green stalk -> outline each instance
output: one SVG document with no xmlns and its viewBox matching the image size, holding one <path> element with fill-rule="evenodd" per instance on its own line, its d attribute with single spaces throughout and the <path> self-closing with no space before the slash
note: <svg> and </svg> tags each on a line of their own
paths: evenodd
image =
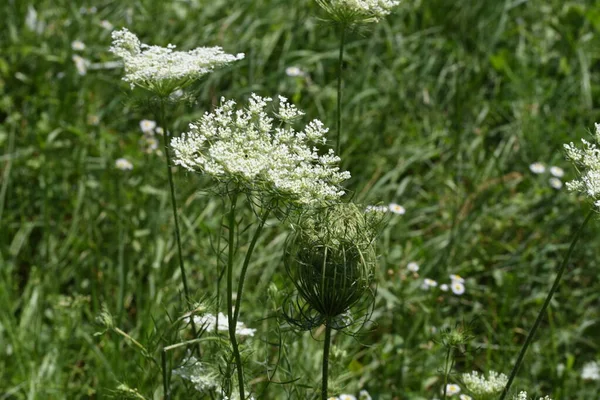
<svg viewBox="0 0 600 400">
<path fill-rule="evenodd" d="M 8 148 L 6 153 L 7 159 L 5 167 L 3 172 L 2 183 L 0 190 L 0 222 L 2 222 L 3 213 L 5 205 L 5 201 L 8 189 L 12 167 L 14 154 L 15 142 L 15 128 L 16 127 L 12 126 L 9 133 L 8 142 Z M 45 227 L 45 235 L 48 235 L 47 225 Z M 47 185 L 47 181 L 45 190 L 47 193 Z M 48 249 L 45 250 L 48 252 Z"/>
<path fill-rule="evenodd" d="M 166 349 L 163 348 L 161 355 L 162 372 L 163 376 L 163 388 L 164 396 L 165 400 L 170 400 L 171 396 L 170 395 L 170 387 L 168 377 L 167 366 L 166 353 Z"/>
<path fill-rule="evenodd" d="M 583 229 L 591 218 L 595 211 L 592 209 L 589 213 L 586 218 L 573 237 L 568 251 L 559 268 L 559 270 L 552 286 L 537 316 L 533 326 L 528 335 L 522 348 L 521 349 L 516 362 L 512 370 L 507 383 L 501 395 L 500 400 L 504 400 L 508 393 L 529 346 L 530 345 L 537 330 L 554 294 L 558 288 L 560 281 L 565 270 L 571 255 Z"/>
<path fill-rule="evenodd" d="M 444 383 L 442 396 L 442 400 L 445 400 L 447 397 L 447 393 L 448 377 L 452 366 L 450 363 L 450 361 L 452 357 L 452 351 L 453 347 L 449 346 L 446 353 L 444 371 Z"/>
<path fill-rule="evenodd" d="M 342 77 L 343 57 L 345 41 L 346 29 L 346 25 L 342 23 L 341 28 L 341 34 L 339 52 L 339 56 L 337 74 L 337 122 L 336 129 L 337 127 L 336 144 L 336 154 L 340 156 L 340 151 L 341 129 L 342 125 L 341 120 L 341 111 L 342 89 Z"/>
<path fill-rule="evenodd" d="M 328 374 L 329 356 L 331 340 L 331 322 L 329 318 L 325 321 L 326 327 L 324 345 L 322 367 L 322 385 L 321 396 L 322 400 L 328 400 Z"/>
<path fill-rule="evenodd" d="M 245 399 L 244 392 L 243 367 L 236 337 L 236 326 L 234 322 L 233 305 L 233 262 L 235 250 L 234 246 L 235 236 L 235 215 L 238 193 L 234 192 L 231 196 L 231 205 L 228 220 L 229 233 L 227 275 L 227 286 L 228 328 L 229 334 L 237 369 L 240 399 Z"/>
<path fill-rule="evenodd" d="M 124 309 L 125 287 L 126 275 L 124 261 L 124 239 L 123 216 L 122 210 L 121 187 L 121 174 L 117 171 L 116 187 L 117 207 L 118 229 L 119 242 L 118 253 L 118 268 L 119 290 L 118 316 L 118 320 L 120 323 Z"/>
<path fill-rule="evenodd" d="M 270 204 L 262 215 L 257 228 L 252 239 L 246 254 L 239 279 L 235 308 L 233 322 L 235 326 L 238 320 L 241 304 L 241 300 L 243 292 L 243 288 L 246 274 L 252 254 L 254 250 L 257 241 L 261 233 L 265 223 L 271 211 Z"/>
<path fill-rule="evenodd" d="M 180 271 L 181 275 L 186 303 L 186 309 L 190 307 L 191 301 L 184 265 L 181 242 L 177 210 L 177 205 L 173 180 L 173 175 L 171 169 L 171 159 L 167 135 L 169 131 L 166 123 L 165 98 L 160 98 L 159 124 L 164 129 L 163 137 L 165 154 L 166 156 L 166 165 L 170 191 L 172 208 L 175 225 L 175 231 Z M 193 316 L 190 319 L 193 336 L 197 337 L 197 332 L 194 321 Z"/>
</svg>

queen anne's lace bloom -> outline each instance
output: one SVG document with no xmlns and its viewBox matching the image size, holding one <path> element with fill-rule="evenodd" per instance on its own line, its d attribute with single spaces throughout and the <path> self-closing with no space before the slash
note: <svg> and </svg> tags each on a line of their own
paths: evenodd
<svg viewBox="0 0 600 400">
<path fill-rule="evenodd" d="M 347 24 L 359 23 L 376 22 L 382 18 L 390 14 L 393 8 L 399 5 L 401 1 L 395 0 L 317 0 L 318 4 L 335 20 Z"/>
<path fill-rule="evenodd" d="M 228 331 L 229 327 L 228 318 L 223 313 L 219 313 L 218 318 L 211 314 L 206 314 L 202 316 L 194 316 L 194 324 L 201 327 L 207 331 L 210 332 L 215 330 L 215 327 L 219 331 Z M 245 326 L 244 322 L 237 321 L 236 326 L 236 334 L 240 336 L 254 336 L 256 329 L 249 328 Z"/>
<path fill-rule="evenodd" d="M 350 177 L 349 172 L 341 171 L 336 165 L 340 160 L 330 148 L 328 154 L 320 155 L 316 147 L 310 148 L 311 144 L 325 144 L 325 133 L 329 130 L 318 120 L 313 120 L 301 131 L 294 130 L 292 126 L 281 122 L 290 122 L 304 114 L 280 96 L 279 109 L 270 117 L 265 109 L 270 99 L 252 94 L 247 109 L 236 109 L 234 101 L 222 99 L 222 105 L 211 113 L 206 113 L 198 122 L 190 124 L 190 131 L 171 141 L 175 163 L 191 171 L 198 171 L 208 174 L 221 183 L 234 184 L 241 190 L 263 192 L 301 204 L 313 204 L 337 199 L 345 193 L 338 185 Z"/>
<path fill-rule="evenodd" d="M 600 208 L 600 150 L 597 146 L 597 143 L 600 143 L 600 124 L 596 123 L 596 128 L 595 139 L 596 143 L 591 143 L 582 138 L 583 148 L 576 147 L 572 142 L 564 145 L 567 157 L 575 166 L 579 173 L 579 179 L 574 180 L 566 183 L 566 187 L 571 191 L 579 192 L 584 194 L 594 201 L 595 205 Z"/>
<path fill-rule="evenodd" d="M 506 375 L 492 371 L 489 372 L 487 377 L 475 371 L 474 372 L 462 374 L 462 380 L 468 392 L 477 399 L 483 400 L 496 398 L 502 391 L 509 380 Z"/>
<path fill-rule="evenodd" d="M 110 51 L 123 59 L 125 70 L 124 80 L 130 83 L 132 88 L 136 85 L 145 88 L 162 96 L 167 96 L 173 92 L 186 86 L 216 68 L 244 58 L 244 53 L 234 55 L 227 54 L 219 47 L 201 47 L 188 51 L 174 51 L 176 46 L 169 44 L 166 48 L 158 46 L 152 46 L 141 43 L 137 36 L 125 28 L 112 33 L 113 42 Z"/>
</svg>

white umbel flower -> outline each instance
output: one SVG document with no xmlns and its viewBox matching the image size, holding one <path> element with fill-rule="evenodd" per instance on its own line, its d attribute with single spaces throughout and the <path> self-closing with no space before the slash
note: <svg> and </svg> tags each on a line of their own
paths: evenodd
<svg viewBox="0 0 600 400">
<path fill-rule="evenodd" d="M 507 375 L 493 371 L 490 370 L 487 377 L 474 370 L 474 372 L 462 374 L 462 380 L 468 392 L 477 399 L 483 399 L 494 398 L 502 392 L 508 381 Z"/>
<path fill-rule="evenodd" d="M 173 92 L 186 86 L 216 68 L 244 58 L 244 54 L 231 55 L 223 52 L 221 47 L 201 47 L 188 51 L 173 51 L 177 47 L 171 44 L 166 47 L 152 46 L 141 43 L 135 34 L 124 28 L 112 33 L 112 45 L 109 50 L 123 59 L 125 70 L 124 80 L 130 83 L 132 87 L 139 86 L 149 90 L 161 96 L 167 96 Z"/>
<path fill-rule="evenodd" d="M 194 316 L 194 322 L 195 326 L 201 327 L 207 331 L 207 332 L 211 332 L 215 330 L 215 328 L 219 331 L 228 331 L 229 327 L 228 318 L 223 313 L 219 313 L 218 318 L 211 314 L 206 314 L 202 316 Z M 245 326 L 244 322 L 237 321 L 236 326 L 236 335 L 241 336 L 254 336 L 256 329 L 252 329 Z"/>
<path fill-rule="evenodd" d="M 564 145 L 566 156 L 575 166 L 579 174 L 579 178 L 565 184 L 568 190 L 582 193 L 590 198 L 596 206 L 600 207 L 600 148 L 597 147 L 597 143 L 600 143 L 600 124 L 596 124 L 595 143 L 589 142 L 582 138 L 583 148 L 576 147 L 572 142 Z"/>
<path fill-rule="evenodd" d="M 210 371 L 197 359 L 192 355 L 188 355 L 181 366 L 172 371 L 173 375 L 179 376 L 183 379 L 191 382 L 196 390 L 202 393 L 216 389 L 219 385 L 219 376 L 215 373 Z"/>
<path fill-rule="evenodd" d="M 266 110 L 269 99 L 252 94 L 247 109 L 236 109 L 234 101 L 222 99 L 222 105 L 211 113 L 207 113 L 198 121 L 189 125 L 190 131 L 172 139 L 171 144 L 174 151 L 174 163 L 192 171 L 199 171 L 211 176 L 220 183 L 235 184 L 240 190 L 266 193 L 299 204 L 316 204 L 337 199 L 345 193 L 338 185 L 350 177 L 349 172 L 343 171 L 336 165 L 340 160 L 331 149 L 324 155 L 319 154 L 315 144 L 325 144 L 325 135 L 328 130 L 319 120 L 313 120 L 301 132 L 288 125 L 279 123 L 301 116 L 302 112 L 287 103 L 286 98 L 280 98 L 279 109 L 270 117 Z"/>
<path fill-rule="evenodd" d="M 518 395 L 513 396 L 513 400 L 529 400 L 529 397 L 527 392 L 526 391 L 522 391 L 518 393 Z M 541 397 L 537 400 L 553 400 L 548 396 L 543 396 L 545 397 Z"/>
<path fill-rule="evenodd" d="M 399 5 L 401 1 L 393 0 L 317 0 L 317 2 L 335 21 L 347 24 L 377 22 L 381 19 L 390 14 L 393 8 Z"/>
</svg>

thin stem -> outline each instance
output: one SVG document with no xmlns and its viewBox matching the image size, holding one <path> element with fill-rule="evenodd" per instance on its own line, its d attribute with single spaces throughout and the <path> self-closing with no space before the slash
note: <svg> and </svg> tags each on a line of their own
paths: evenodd
<svg viewBox="0 0 600 400">
<path fill-rule="evenodd" d="M 171 168 L 171 160 L 168 142 L 169 131 L 166 122 L 165 99 L 161 97 L 160 101 L 159 124 L 164 130 L 163 135 L 164 147 L 166 158 L 166 165 L 170 191 L 172 208 L 175 225 L 175 231 L 180 271 L 182 280 L 186 305 L 188 309 L 191 302 L 187 280 L 184 265 L 181 242 L 177 210 L 177 205 L 173 180 L 173 176 Z M 196 337 L 197 333 L 193 316 L 190 319 L 193 336 Z"/>
<path fill-rule="evenodd" d="M 444 370 L 444 383 L 442 396 L 442 400 L 445 400 L 447 396 L 448 377 L 452 366 L 449 367 L 449 364 L 452 357 L 452 351 L 453 347 L 449 346 L 446 353 L 445 363 Z"/>
<path fill-rule="evenodd" d="M 161 353 L 162 370 L 163 378 L 163 388 L 164 396 L 165 400 L 170 400 L 171 396 L 170 397 L 170 392 L 168 376 L 167 368 L 166 353 L 166 349 L 163 349 Z"/>
<path fill-rule="evenodd" d="M 328 373 L 329 357 L 331 338 L 331 322 L 328 318 L 325 323 L 326 323 L 326 327 L 324 345 L 323 355 L 322 370 L 322 385 L 321 396 L 322 400 L 328 400 Z"/>
<path fill-rule="evenodd" d="M 270 204 L 262 215 L 257 228 L 252 239 L 246 254 L 239 279 L 238 287 L 233 320 L 234 325 L 236 325 L 238 320 L 241 304 L 241 300 L 243 292 L 243 288 L 246 274 L 252 254 L 258 239 L 261 233 L 265 223 L 271 211 Z"/>
<path fill-rule="evenodd" d="M 341 32 L 339 52 L 339 56 L 337 74 L 337 122 L 336 129 L 337 127 L 336 146 L 336 154 L 340 155 L 341 126 L 342 128 L 341 117 L 341 111 L 342 89 L 342 77 L 343 57 L 345 41 L 346 29 L 346 25 L 342 23 L 341 28 Z"/>
<path fill-rule="evenodd" d="M 529 346 L 530 345 L 537 330 L 554 294 L 558 288 L 560 281 L 565 270 L 573 250 L 579 238 L 581 233 L 591 218 L 595 211 L 592 209 L 589 213 L 586 218 L 573 237 L 568 251 L 559 268 L 559 270 L 552 286 L 537 316 L 533 326 L 528 335 L 522 348 L 521 349 L 516 362 L 512 370 L 507 383 L 499 400 L 504 400 L 508 393 Z"/>
<path fill-rule="evenodd" d="M 229 334 L 237 369 L 239 389 L 239 396 L 241 400 L 245 399 L 244 392 L 244 388 L 243 369 L 236 336 L 236 326 L 234 322 L 233 305 L 233 262 L 235 250 L 234 246 L 235 236 L 235 215 L 238 193 L 234 192 L 231 196 L 231 205 L 228 220 L 229 235 L 228 252 L 227 277 L 227 286 L 228 328 Z"/>
<path fill-rule="evenodd" d="M 117 171 L 116 187 L 117 205 L 118 231 L 119 240 L 118 255 L 118 268 L 119 290 L 118 316 L 118 320 L 120 323 L 124 309 L 125 287 L 126 275 L 124 261 L 124 237 L 123 218 L 121 192 L 121 174 Z"/>
</svg>

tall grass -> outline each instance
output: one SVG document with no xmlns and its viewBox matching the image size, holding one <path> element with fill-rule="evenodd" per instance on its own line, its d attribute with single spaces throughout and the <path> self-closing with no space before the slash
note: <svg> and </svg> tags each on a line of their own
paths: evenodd
<svg viewBox="0 0 600 400">
<path fill-rule="evenodd" d="M 448 381 L 458 383 L 457 372 L 476 370 L 510 371 L 573 235 L 584 220 L 587 208 L 580 199 L 549 187 L 547 175 L 532 175 L 528 165 L 536 161 L 565 168 L 567 180 L 573 177 L 561 153 L 561 144 L 583 136 L 600 116 L 595 101 L 598 91 L 598 7 L 589 3 L 540 0 L 493 2 L 431 0 L 405 3 L 392 15 L 370 29 L 346 35 L 344 53 L 342 164 L 354 175 L 348 185 L 354 199 L 370 204 L 396 202 L 406 207 L 406 215 L 392 215 L 379 243 L 378 293 L 371 320 L 358 337 L 333 334 L 329 367 L 329 393 L 356 393 L 364 387 L 376 399 L 441 397 L 445 349 L 438 338 L 445 328 L 468 324 L 473 340 L 457 352 Z M 335 127 L 339 35 L 319 18 L 323 16 L 314 2 L 267 0 L 161 2 L 157 1 L 99 2 L 95 14 L 79 12 L 89 2 L 6 1 L 0 5 L 3 33 L 0 37 L 0 340 L 0 399 L 120 397 L 117 387 L 124 383 L 145 398 L 161 398 L 163 373 L 156 363 L 164 347 L 188 341 L 192 335 L 178 320 L 185 312 L 168 185 L 163 154 L 141 152 L 139 120 L 151 118 L 126 85 L 117 87 L 122 71 L 92 66 L 114 59 L 107 51 L 111 33 L 100 26 L 101 19 L 134 30 L 148 43 L 177 43 L 179 48 L 219 45 L 229 52 L 246 52 L 246 59 L 225 71 L 217 71 L 195 86 L 194 101 L 171 112 L 171 131 L 179 132 L 225 97 L 242 100 L 254 92 L 265 95 L 285 94 L 312 118 L 320 118 Z M 266 221 L 263 235 L 257 240 L 244 285 L 243 323 L 258 330 L 254 338 L 241 343 L 247 386 L 258 398 L 316 398 L 320 392 L 323 327 L 301 334 L 290 329 L 281 318 L 281 305 L 290 291 L 280 258 L 288 227 Z M 550 394 L 556 399 L 591 399 L 598 393 L 598 382 L 580 380 L 582 364 L 598 358 L 598 225 L 592 221 L 585 231 L 528 352 L 512 387 L 526 389 L 533 395 Z M 228 256 L 218 239 L 228 211 L 221 200 L 207 195 L 208 180 L 177 170 L 173 176 L 179 208 L 182 251 L 192 302 L 207 299 L 224 304 L 224 290 L 214 299 Z M 104 329 L 95 322 L 104 305 L 116 316 L 123 302 L 123 312 L 118 328 L 142 345 L 148 354 L 115 332 L 94 336 Z M 424 277 L 447 283 L 452 272 L 466 278 L 466 294 L 420 289 Z M 224 369 L 232 362 L 222 344 L 207 342 L 201 350 L 213 366 Z M 77 74 L 70 42 L 77 39 L 87 44 L 81 55 L 91 61 L 86 76 Z M 171 398 L 187 398 L 196 392 L 187 381 L 170 375 Z M 114 159 L 124 156 L 135 166 L 115 187 Z M 168 349 L 168 370 L 178 367 L 187 355 L 184 346 Z M 234 241 L 244 247 L 251 243 L 254 230 L 239 224 Z M 299 66 L 309 78 L 286 76 L 287 66 Z M 420 263 L 418 276 L 405 269 L 410 260 Z M 32 9 L 37 13 L 37 26 L 24 24 Z M 249 220 L 251 210 L 239 208 L 240 221 Z"/>
</svg>

